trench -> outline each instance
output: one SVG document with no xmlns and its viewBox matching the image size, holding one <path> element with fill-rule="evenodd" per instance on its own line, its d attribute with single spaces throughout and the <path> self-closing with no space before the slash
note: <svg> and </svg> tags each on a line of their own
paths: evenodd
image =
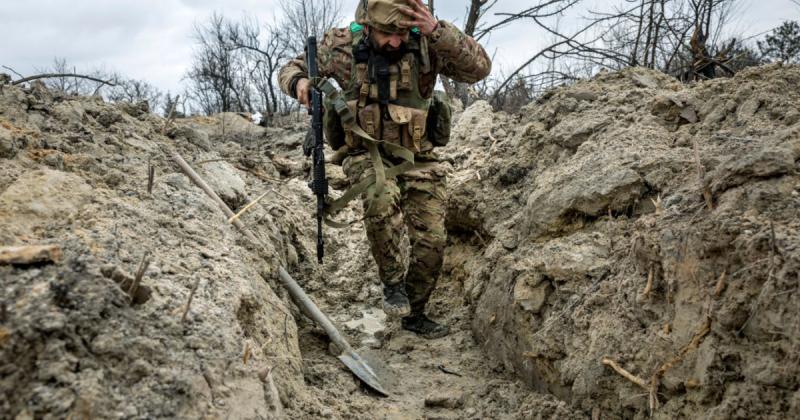
<svg viewBox="0 0 800 420">
<path fill-rule="evenodd" d="M 321 417 L 344 418 L 410 419 L 519 418 L 532 414 L 543 399 L 552 407 L 566 411 L 565 404 L 548 395 L 538 394 L 483 350 L 473 331 L 473 307 L 465 290 L 466 273 L 464 265 L 482 252 L 486 240 L 474 232 L 460 228 L 449 231 L 442 273 L 427 307 L 429 316 L 448 325 L 452 332 L 444 338 L 428 340 L 402 329 L 399 320 L 387 320 L 381 309 L 382 293 L 375 266 L 368 252 L 368 243 L 359 223 L 342 234 L 329 234 L 329 261 L 321 267 L 314 267 L 316 260 L 307 256 L 297 271 L 305 273 L 302 281 L 312 297 L 341 330 L 355 349 L 369 360 L 378 360 L 379 375 L 390 391 L 390 397 L 381 397 L 362 384 L 330 354 L 328 338 L 309 320 L 298 317 L 299 339 L 305 383 L 331 408 L 317 413 Z M 339 266 L 335 262 L 354 250 L 359 253 L 349 256 L 359 264 Z M 329 276 L 324 287 L 315 276 Z"/>
</svg>

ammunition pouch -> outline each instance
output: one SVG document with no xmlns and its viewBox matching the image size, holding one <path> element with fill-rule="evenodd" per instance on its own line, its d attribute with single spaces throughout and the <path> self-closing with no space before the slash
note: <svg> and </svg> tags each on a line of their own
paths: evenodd
<svg viewBox="0 0 800 420">
<path fill-rule="evenodd" d="M 344 127 L 343 127 L 340 115 L 336 112 L 335 105 L 330 97 L 326 96 L 323 102 L 323 104 L 325 111 L 323 117 L 323 131 L 325 139 L 331 148 L 335 151 L 347 144 Z"/>
<path fill-rule="evenodd" d="M 435 91 L 431 100 L 431 104 L 428 111 L 427 122 L 427 136 L 429 141 L 435 146 L 446 146 L 449 142 L 452 119 L 452 112 L 445 92 L 439 91 Z"/>
</svg>

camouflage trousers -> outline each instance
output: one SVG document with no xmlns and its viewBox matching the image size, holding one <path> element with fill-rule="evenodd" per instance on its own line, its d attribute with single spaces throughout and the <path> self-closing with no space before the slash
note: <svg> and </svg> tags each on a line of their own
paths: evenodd
<svg viewBox="0 0 800 420">
<path fill-rule="evenodd" d="M 414 313 L 422 312 L 436 284 L 442 265 L 444 249 L 446 244 L 445 216 L 446 208 L 446 165 L 438 162 L 431 162 L 423 168 L 406 172 L 393 179 L 387 179 L 380 195 L 374 196 L 375 184 L 361 197 L 365 214 L 365 227 L 372 255 L 378 267 L 381 281 L 386 285 L 394 285 L 405 281 L 407 293 Z M 374 173 L 372 162 L 368 155 L 349 156 L 344 162 L 343 169 L 350 183 L 354 183 Z M 410 247 L 408 253 L 404 248 L 406 233 Z M 408 255 L 406 266 L 404 255 Z"/>
</svg>

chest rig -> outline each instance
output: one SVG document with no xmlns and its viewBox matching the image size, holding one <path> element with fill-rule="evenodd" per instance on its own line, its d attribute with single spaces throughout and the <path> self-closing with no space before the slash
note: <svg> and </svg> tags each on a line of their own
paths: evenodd
<svg viewBox="0 0 800 420">
<path fill-rule="evenodd" d="M 414 32 L 410 34 L 405 53 L 399 60 L 393 63 L 373 51 L 363 30 L 359 25 L 351 25 L 353 55 L 350 84 L 344 93 L 348 106 L 355 116 L 358 126 L 373 138 L 395 145 L 401 146 L 416 154 L 433 148 L 426 138 L 426 128 L 430 100 L 422 97 L 419 86 L 419 72 L 430 71 L 428 55 L 420 36 Z M 362 139 L 350 130 L 346 130 L 345 142 L 352 148 L 363 148 Z"/>
<path fill-rule="evenodd" d="M 415 154 L 433 149 L 433 144 L 425 138 L 428 112 L 432 101 L 421 96 L 419 86 L 419 73 L 430 71 L 427 46 L 418 33 L 412 32 L 409 39 L 408 51 L 398 62 L 390 63 L 371 51 L 361 25 L 351 24 L 353 56 L 350 83 L 343 92 L 339 92 L 325 79 L 311 81 L 322 90 L 330 104 L 329 108 L 342 121 L 339 125 L 344 131 L 346 144 L 352 150 L 368 150 L 375 171 L 351 187 L 337 199 L 326 204 L 326 213 L 330 216 L 345 207 L 348 202 L 363 194 L 381 195 L 386 179 L 392 179 L 408 170 L 424 168 L 432 164 L 425 162 L 415 162 Z M 325 223 L 333 227 L 345 227 L 350 223 L 337 223 L 326 216 Z M 366 217 L 373 212 L 371 207 L 364 212 Z"/>
</svg>

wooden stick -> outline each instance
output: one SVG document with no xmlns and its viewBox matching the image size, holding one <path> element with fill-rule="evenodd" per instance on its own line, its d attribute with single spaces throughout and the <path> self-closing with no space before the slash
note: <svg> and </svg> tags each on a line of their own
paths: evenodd
<svg viewBox="0 0 800 420">
<path fill-rule="evenodd" d="M 175 116 L 175 112 L 180 95 L 177 95 L 175 98 L 174 102 L 173 102 L 169 112 L 168 117 L 164 123 L 161 130 L 161 134 L 162 136 L 166 135 L 166 132 L 168 128 L 172 121 L 174 121 Z"/>
<path fill-rule="evenodd" d="M 194 163 L 199 166 L 204 165 L 209 163 L 222 162 L 226 161 L 226 159 L 224 158 L 220 158 L 216 159 L 213 159 L 205 160 L 198 162 Z"/>
<path fill-rule="evenodd" d="M 183 312 L 181 320 L 182 323 L 185 323 L 190 309 L 191 304 L 195 295 L 195 293 L 198 288 L 201 279 L 202 278 L 198 276 L 192 288 Z"/>
<path fill-rule="evenodd" d="M 259 171 L 252 170 L 248 169 L 241 165 L 236 164 L 234 167 L 240 170 L 251 174 L 262 180 L 266 181 L 283 182 L 282 180 L 270 177 L 265 175 Z"/>
<path fill-rule="evenodd" d="M 144 274 L 148 268 L 150 263 L 149 253 L 145 253 L 143 256 L 133 282 L 132 283 L 128 291 L 130 298 L 132 304 L 135 299 L 136 292 L 138 291 L 139 285 Z"/>
<path fill-rule="evenodd" d="M 236 216 L 230 209 L 208 185 L 188 164 L 177 151 L 171 153 L 171 158 L 176 162 L 184 173 L 213 200 L 226 216 L 231 217 Z M 239 229 L 252 244 L 256 245 L 260 245 L 260 242 L 245 225 L 238 220 L 233 220 L 231 223 Z"/>
<path fill-rule="evenodd" d="M 154 185 L 155 173 L 155 167 L 151 165 L 153 164 L 148 160 L 148 179 L 147 190 L 148 194 L 152 194 L 152 190 Z"/>
<path fill-rule="evenodd" d="M 237 220 L 239 219 L 239 217 L 249 210 L 252 207 L 265 197 L 270 191 L 266 191 L 254 200 L 248 204 L 237 213 L 233 216 L 228 219 L 228 223 L 232 223 Z"/>
</svg>

